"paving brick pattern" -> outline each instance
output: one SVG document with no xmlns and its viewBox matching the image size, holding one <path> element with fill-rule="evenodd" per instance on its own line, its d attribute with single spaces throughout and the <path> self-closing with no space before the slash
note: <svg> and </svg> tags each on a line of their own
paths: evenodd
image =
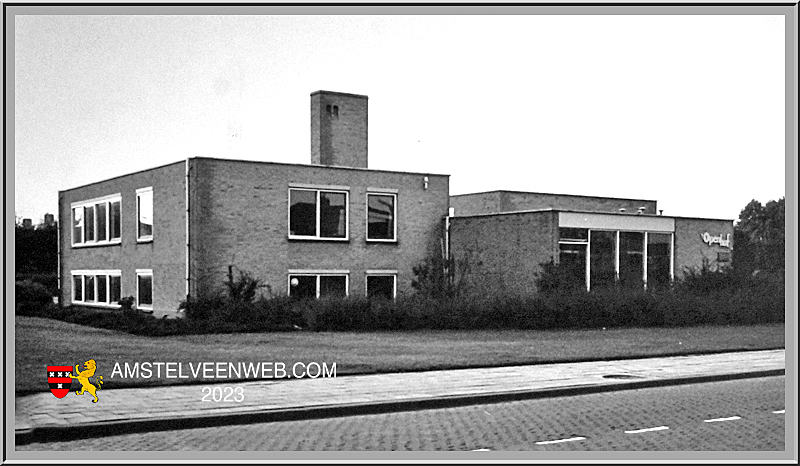
<svg viewBox="0 0 800 466">
<path fill-rule="evenodd" d="M 785 449 L 785 416 L 771 412 L 783 408 L 785 377 L 763 378 L 602 393 L 564 397 L 467 406 L 454 408 L 312 420 L 280 422 L 123 435 L 66 442 L 34 444 L 18 447 L 19 450 L 101 450 L 268 451 L 466 451 L 484 449 L 495 451 L 584 451 L 781 451 Z M 667 425 L 667 430 L 627 435 L 625 431 Z M 582 436 L 584 440 L 554 444 L 538 444 L 538 442 L 567 438 Z M 703 420 L 736 415 L 740 420 L 708 424 Z"/>
<path fill-rule="evenodd" d="M 174 386 L 157 388 L 113 389 L 113 379 L 106 379 L 106 383 L 98 393 L 99 403 L 93 403 L 88 395 L 77 396 L 74 391 L 62 399 L 56 399 L 50 392 L 15 398 L 15 428 L 17 432 L 44 426 L 62 426 L 66 428 L 100 422 L 122 422 L 140 419 L 173 419 L 177 422 L 186 418 L 279 410 L 369 404 L 503 393 L 527 392 L 569 387 L 587 387 L 610 386 L 635 380 L 654 381 L 780 369 L 785 369 L 785 350 L 774 350 L 615 361 L 555 364 L 409 373 L 387 374 L 294 380 L 245 382 L 227 386 L 240 386 L 245 390 L 242 403 L 202 401 L 204 385 Z"/>
</svg>

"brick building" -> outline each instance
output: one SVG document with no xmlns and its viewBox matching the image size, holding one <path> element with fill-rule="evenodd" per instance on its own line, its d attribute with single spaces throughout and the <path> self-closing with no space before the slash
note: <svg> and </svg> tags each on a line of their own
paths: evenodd
<svg viewBox="0 0 800 466">
<path fill-rule="evenodd" d="M 61 303 L 115 309 L 121 297 L 133 296 L 136 307 L 161 316 L 175 315 L 182 300 L 220 291 L 229 273 L 247 272 L 267 283 L 272 294 L 305 297 L 346 296 L 395 296 L 412 291 L 413 267 L 431 255 L 449 250 L 456 260 L 469 265 L 464 279 L 474 293 L 535 292 L 535 276 L 549 259 L 567 266 L 578 284 L 592 289 L 618 281 L 635 286 L 657 287 L 688 267 L 699 267 L 705 259 L 718 264 L 730 261 L 732 221 L 658 216 L 656 201 L 505 191 L 449 196 L 449 175 L 372 170 L 368 168 L 368 97 L 320 90 L 311 94 L 311 161 L 309 165 L 246 161 L 198 157 L 59 192 L 59 268 Z"/>
<path fill-rule="evenodd" d="M 228 160 L 199 157 L 59 192 L 59 213 L 61 221 L 60 258 L 61 300 L 66 305 L 75 304 L 114 308 L 120 297 L 133 296 L 137 307 L 161 315 L 173 315 L 187 295 L 197 296 L 221 289 L 229 271 L 245 271 L 265 281 L 273 293 L 297 296 L 394 295 L 411 291 L 412 268 L 440 246 L 442 219 L 448 211 L 449 175 L 371 170 L 367 168 L 367 96 L 319 91 L 311 95 L 311 165 Z"/>
<path fill-rule="evenodd" d="M 462 264 L 464 288 L 480 294 L 504 293 L 520 294 L 536 292 L 535 278 L 542 270 L 542 264 L 552 261 L 562 266 L 576 286 L 590 290 L 620 284 L 624 286 L 656 288 L 666 284 L 689 269 L 699 270 L 705 262 L 712 267 L 725 266 L 731 262 L 733 220 L 674 217 L 653 214 L 657 211 L 656 201 L 538 193 L 496 191 L 450 197 L 452 217 L 449 222 L 450 253 Z"/>
</svg>

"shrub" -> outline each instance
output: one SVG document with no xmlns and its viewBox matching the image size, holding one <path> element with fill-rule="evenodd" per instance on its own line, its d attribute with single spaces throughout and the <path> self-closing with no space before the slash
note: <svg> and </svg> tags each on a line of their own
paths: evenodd
<svg viewBox="0 0 800 466">
<path fill-rule="evenodd" d="M 18 315 L 37 315 L 42 313 L 48 305 L 52 304 L 52 295 L 44 285 L 30 280 L 24 280 L 15 282 L 15 296 L 16 300 L 15 313 Z"/>
</svg>

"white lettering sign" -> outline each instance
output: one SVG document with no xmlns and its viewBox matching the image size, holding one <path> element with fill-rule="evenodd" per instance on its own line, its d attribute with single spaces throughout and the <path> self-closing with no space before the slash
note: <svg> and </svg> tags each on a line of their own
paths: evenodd
<svg viewBox="0 0 800 466">
<path fill-rule="evenodd" d="M 724 239 L 722 233 L 718 236 L 712 236 L 710 233 L 706 232 L 701 235 L 702 239 L 707 245 L 711 246 L 717 244 L 722 247 L 730 248 L 730 234 L 726 234 Z"/>
</svg>

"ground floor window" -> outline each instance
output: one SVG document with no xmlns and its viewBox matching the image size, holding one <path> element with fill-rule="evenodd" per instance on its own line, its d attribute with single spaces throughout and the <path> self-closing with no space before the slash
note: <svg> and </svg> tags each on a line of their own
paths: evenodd
<svg viewBox="0 0 800 466">
<path fill-rule="evenodd" d="M 559 267 L 564 279 L 573 278 L 576 285 L 582 284 L 587 289 L 600 289 L 621 286 L 632 288 L 660 289 L 670 284 L 673 276 L 672 241 L 672 233 L 598 230 L 571 228 L 559 228 Z"/>
<path fill-rule="evenodd" d="M 288 274 L 288 280 L 289 284 L 288 291 L 289 296 L 294 299 L 343 298 L 349 295 L 348 284 L 348 273 L 302 272 Z"/>
<path fill-rule="evenodd" d="M 100 305 L 118 307 L 118 303 L 121 293 L 121 272 L 118 270 L 85 270 L 81 271 L 72 271 L 72 302 L 81 304 Z"/>
<path fill-rule="evenodd" d="M 368 298 L 373 299 L 394 299 L 396 295 L 396 274 L 371 274 L 366 276 L 366 293 Z"/>
<path fill-rule="evenodd" d="M 137 279 L 137 298 L 136 305 L 138 309 L 143 309 L 152 310 L 153 304 L 153 272 L 149 269 L 141 269 L 136 271 Z"/>
</svg>

